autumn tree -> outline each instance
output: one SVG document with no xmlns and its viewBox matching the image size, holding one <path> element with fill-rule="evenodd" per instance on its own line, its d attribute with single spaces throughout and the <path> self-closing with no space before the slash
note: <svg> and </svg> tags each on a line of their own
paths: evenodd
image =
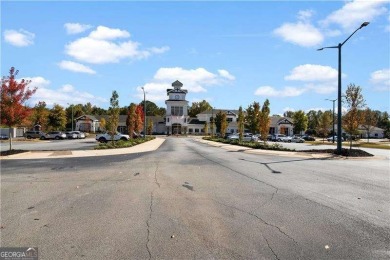
<svg viewBox="0 0 390 260">
<path fill-rule="evenodd" d="M 141 105 L 137 105 L 136 108 L 136 118 L 134 127 L 136 132 L 139 133 L 143 130 L 144 122 L 144 110 L 142 106 Z M 144 133 L 144 136 L 146 136 L 146 133 Z"/>
<path fill-rule="evenodd" d="M 242 109 L 242 106 L 240 106 L 238 112 L 238 116 L 237 120 L 238 122 L 238 126 L 239 140 L 242 141 L 245 125 L 245 116 Z"/>
<path fill-rule="evenodd" d="M 203 128 L 204 134 L 207 136 L 208 135 L 209 125 L 207 121 L 206 121 Z"/>
<path fill-rule="evenodd" d="M 310 134 L 316 134 L 316 130 L 318 127 L 319 122 L 319 118 L 320 118 L 323 112 L 321 110 L 315 111 L 316 110 L 311 110 L 306 114 L 308 120 L 308 124 L 307 128 L 309 133 L 310 131 Z"/>
<path fill-rule="evenodd" d="M 362 94 L 362 90 L 360 86 L 355 86 L 354 84 L 350 84 L 347 88 L 345 94 L 345 98 L 348 109 L 347 114 L 343 118 L 343 127 L 346 132 L 350 135 L 350 150 L 352 147 L 352 135 L 358 134 L 358 128 L 362 121 L 362 113 L 359 112 L 359 109 L 362 109 L 365 105 L 365 101 Z M 340 138 L 342 137 L 337 137 Z"/>
<path fill-rule="evenodd" d="M 292 118 L 294 114 L 294 111 L 285 111 L 283 114 L 284 117 L 287 117 Z"/>
<path fill-rule="evenodd" d="M 361 124 L 364 129 L 366 130 L 367 136 L 367 142 L 369 142 L 370 134 L 376 126 L 378 119 L 377 113 L 368 108 L 366 108 L 363 112 L 362 110 L 363 115 L 362 124 Z"/>
<path fill-rule="evenodd" d="M 109 116 L 107 124 L 107 127 L 111 136 L 112 143 L 114 146 L 114 137 L 117 131 L 118 126 L 119 122 L 119 99 L 118 101 L 119 96 L 117 92 L 115 90 L 112 92 L 112 96 L 110 99 L 110 105 L 111 105 L 108 111 Z"/>
<path fill-rule="evenodd" d="M 137 117 L 136 112 L 136 104 L 132 103 L 131 103 L 128 109 L 128 111 L 126 121 L 127 130 L 129 134 L 130 138 L 133 138 L 133 134 L 135 130 L 135 126 Z"/>
<path fill-rule="evenodd" d="M 270 126 L 271 121 L 270 118 L 270 103 L 268 99 L 266 99 L 260 112 L 259 111 L 259 116 L 258 120 L 259 122 L 259 132 L 263 141 L 266 142 L 268 137 Z"/>
<path fill-rule="evenodd" d="M 25 104 L 30 97 L 36 92 L 36 88 L 30 89 L 29 90 L 28 85 L 32 82 L 24 79 L 18 81 L 14 78 L 19 72 L 12 66 L 9 72 L 9 76 L 6 77 L 2 77 L 1 96 L 0 110 L 1 124 L 8 126 L 9 130 L 9 149 L 12 150 L 12 135 L 11 128 L 22 123 L 24 119 L 25 119 L 30 115 L 31 111 L 29 107 Z"/>
<path fill-rule="evenodd" d="M 99 122 L 99 126 L 100 130 L 105 130 L 106 128 L 106 119 L 103 117 L 102 117 Z"/>
<path fill-rule="evenodd" d="M 46 103 L 43 101 L 39 101 L 38 104 L 37 104 L 34 106 L 32 115 L 31 120 L 34 125 L 40 125 L 42 129 L 46 129 L 47 127 L 49 111 L 47 107 L 46 108 Z"/>
<path fill-rule="evenodd" d="M 316 130 L 319 136 L 322 137 L 324 142 L 324 138 L 327 137 L 328 134 L 332 125 L 332 113 L 329 111 L 325 111 L 324 114 L 323 112 L 319 118 L 317 128 Z"/>
<path fill-rule="evenodd" d="M 295 112 L 294 113 L 292 116 L 294 127 L 294 132 L 295 134 L 299 134 L 303 131 L 306 131 L 308 124 L 308 119 L 304 111 L 300 110 Z"/>
<path fill-rule="evenodd" d="M 148 121 L 147 128 L 147 133 L 148 135 L 152 135 L 153 129 L 153 122 L 150 118 Z"/>
<path fill-rule="evenodd" d="M 221 118 L 221 122 L 220 131 L 221 137 L 224 137 L 227 131 L 228 126 L 227 117 L 226 113 L 222 113 Z"/>
<path fill-rule="evenodd" d="M 246 110 L 246 117 L 245 119 L 247 128 L 251 131 L 251 133 L 255 134 L 258 132 L 259 126 L 259 120 L 258 122 L 259 116 L 260 106 L 258 102 L 253 102 L 253 104 L 249 105 L 247 109 Z"/>
<path fill-rule="evenodd" d="M 192 103 L 188 110 L 188 115 L 191 117 L 196 117 L 197 114 L 213 109 L 211 105 L 205 100 L 204 100 L 200 102 L 192 102 Z"/>
<path fill-rule="evenodd" d="M 48 125 L 51 130 L 61 130 L 65 129 L 67 119 L 65 110 L 64 109 L 61 105 L 57 104 L 54 104 L 52 109 L 50 109 L 48 117 Z"/>
</svg>

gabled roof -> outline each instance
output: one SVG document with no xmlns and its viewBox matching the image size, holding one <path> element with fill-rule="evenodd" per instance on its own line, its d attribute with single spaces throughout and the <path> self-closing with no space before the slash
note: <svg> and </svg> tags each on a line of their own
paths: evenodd
<svg viewBox="0 0 390 260">
<path fill-rule="evenodd" d="M 198 114 L 198 115 L 215 114 L 216 114 L 220 112 L 225 113 L 228 115 L 232 115 L 237 116 L 238 114 L 238 110 L 224 109 L 214 109 L 210 110 L 207 110 Z"/>
<path fill-rule="evenodd" d="M 87 119 L 94 121 L 99 121 L 95 116 L 91 115 L 83 115 L 74 119 L 77 121 L 78 120 L 89 120 Z"/>
<path fill-rule="evenodd" d="M 173 88 L 174 87 L 178 87 L 181 88 L 183 85 L 180 81 L 176 80 L 176 81 L 172 83 Z"/>
</svg>

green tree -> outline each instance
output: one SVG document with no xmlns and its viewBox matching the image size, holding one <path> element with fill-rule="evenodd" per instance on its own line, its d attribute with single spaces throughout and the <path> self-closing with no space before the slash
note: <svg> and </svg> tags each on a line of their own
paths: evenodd
<svg viewBox="0 0 390 260">
<path fill-rule="evenodd" d="M 366 130 L 367 134 L 367 142 L 369 142 L 370 134 L 373 130 L 377 124 L 378 118 L 378 116 L 376 112 L 368 108 L 366 108 L 363 112 L 363 114 L 362 127 Z"/>
<path fill-rule="evenodd" d="M 223 113 L 224 112 L 220 111 L 216 113 L 215 119 L 216 131 L 217 133 L 221 133 L 221 129 Z"/>
<path fill-rule="evenodd" d="M 270 126 L 271 121 L 269 116 L 270 114 L 270 103 L 268 99 L 267 98 L 263 104 L 263 106 L 259 114 L 259 130 L 261 137 L 261 139 L 265 142 L 266 142 L 268 137 Z"/>
<path fill-rule="evenodd" d="M 380 128 L 384 129 L 384 135 L 386 138 L 390 138 L 390 120 L 389 115 L 386 111 L 384 112 L 379 112 L 378 120 L 377 125 Z"/>
<path fill-rule="evenodd" d="M 358 128 L 362 121 L 362 113 L 359 113 L 359 109 L 362 109 L 365 105 L 365 101 L 362 94 L 362 90 L 360 86 L 355 86 L 354 84 L 350 84 L 347 88 L 345 94 L 345 98 L 348 109 L 347 114 L 343 118 L 343 127 L 346 133 L 350 134 L 350 150 L 352 147 L 352 136 L 358 133 Z"/>
<path fill-rule="evenodd" d="M 285 117 L 287 117 L 292 118 L 294 114 L 294 112 L 292 111 L 285 111 L 283 115 Z"/>
<path fill-rule="evenodd" d="M 245 125 L 245 116 L 242 109 L 242 106 L 240 106 L 238 112 L 238 116 L 237 120 L 238 122 L 238 126 L 239 140 L 242 141 Z"/>
<path fill-rule="evenodd" d="M 164 116 L 166 110 L 159 107 L 153 102 L 147 100 L 145 101 L 146 105 L 146 116 Z M 139 105 L 143 107 L 144 107 L 144 101 L 141 101 Z"/>
<path fill-rule="evenodd" d="M 319 122 L 319 118 L 320 118 L 323 112 L 321 110 L 315 111 L 316 110 L 311 110 L 306 114 L 308 120 L 308 124 L 307 128 L 309 133 L 310 131 L 310 134 L 316 134 L 316 130 L 318 127 Z"/>
<path fill-rule="evenodd" d="M 191 117 L 196 117 L 197 114 L 213 109 L 211 105 L 205 100 L 204 100 L 200 102 L 193 102 L 189 108 L 188 111 L 188 115 Z"/>
<path fill-rule="evenodd" d="M 292 116 L 294 127 L 294 132 L 295 134 L 299 134 L 303 131 L 306 131 L 308 124 L 308 119 L 304 111 L 300 110 L 298 111 L 296 111 Z"/>
<path fill-rule="evenodd" d="M 66 112 L 63 107 L 58 104 L 54 104 L 52 109 L 50 111 L 48 117 L 48 125 L 51 130 L 61 130 L 65 129 L 67 119 L 66 114 Z"/>
<path fill-rule="evenodd" d="M 82 106 L 82 109 L 85 115 L 91 115 L 93 110 L 93 107 L 91 103 L 89 102 L 86 103 L 86 104 Z"/>
<path fill-rule="evenodd" d="M 120 112 L 119 105 L 119 99 L 118 101 L 119 96 L 117 92 L 115 90 L 112 92 L 112 96 L 110 99 L 110 105 L 111 105 L 108 111 L 109 116 L 107 124 L 108 129 L 111 136 L 112 143 L 114 146 L 114 137 L 117 131 L 118 126 L 119 122 L 119 110 Z"/>
<path fill-rule="evenodd" d="M 31 120 L 34 125 L 40 125 L 42 129 L 46 129 L 48 120 L 49 110 L 46 106 L 46 103 L 43 101 L 39 101 L 34 107 Z"/>
<path fill-rule="evenodd" d="M 328 111 L 323 112 L 319 118 L 318 125 L 316 130 L 319 136 L 322 137 L 324 142 L 324 138 L 327 137 L 328 134 L 332 125 L 332 112 Z"/>
<path fill-rule="evenodd" d="M 96 106 L 93 106 L 91 114 L 94 115 L 105 115 L 107 114 L 107 110 L 104 109 Z"/>
<path fill-rule="evenodd" d="M 246 114 L 247 114 L 245 119 L 247 128 L 254 134 L 258 133 L 259 127 L 259 116 L 260 106 L 258 102 L 253 102 L 253 104 L 249 105 L 247 109 L 246 110 Z"/>
</svg>

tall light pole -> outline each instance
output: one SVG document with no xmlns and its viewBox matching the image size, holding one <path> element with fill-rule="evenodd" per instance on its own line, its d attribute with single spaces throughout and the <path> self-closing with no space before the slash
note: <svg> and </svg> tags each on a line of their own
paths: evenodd
<svg viewBox="0 0 390 260">
<path fill-rule="evenodd" d="M 72 104 L 66 103 L 71 106 L 72 112 L 72 116 L 71 117 L 72 121 L 71 126 L 72 124 L 72 132 L 74 128 L 73 125 L 74 118 L 72 117 L 74 117 L 73 108 L 74 108 L 73 104 Z"/>
<path fill-rule="evenodd" d="M 342 150 L 342 141 L 341 137 L 342 133 L 341 118 L 342 114 L 341 99 L 342 86 L 341 81 L 341 74 L 342 76 L 341 67 L 341 49 L 344 44 L 360 29 L 368 25 L 370 23 L 368 22 L 363 22 L 360 27 L 355 30 L 344 42 L 340 43 L 336 46 L 322 47 L 324 48 L 317 49 L 317 51 L 320 51 L 324 49 L 331 48 L 337 48 L 338 50 L 338 99 L 337 97 L 338 102 L 337 133 L 337 154 L 341 154 Z"/>
<path fill-rule="evenodd" d="M 146 102 L 145 95 L 145 91 L 144 87 L 141 87 L 143 91 L 144 97 L 144 138 L 146 138 Z"/>
<path fill-rule="evenodd" d="M 333 99 L 327 99 L 325 100 L 332 101 L 333 103 L 333 109 L 332 116 L 333 120 L 332 118 L 333 134 L 332 132 L 333 140 L 333 144 L 335 141 L 335 126 L 334 122 L 335 124 L 334 120 L 335 122 L 334 118 L 335 102 L 337 99 L 331 100 Z"/>
</svg>

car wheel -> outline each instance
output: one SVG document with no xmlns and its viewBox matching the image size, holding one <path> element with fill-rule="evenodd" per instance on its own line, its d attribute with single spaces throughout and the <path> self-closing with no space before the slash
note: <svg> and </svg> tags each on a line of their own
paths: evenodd
<svg viewBox="0 0 390 260">
<path fill-rule="evenodd" d="M 40 140 L 45 140 L 45 138 L 46 137 L 42 136 L 41 135 Z"/>
<path fill-rule="evenodd" d="M 97 140 L 101 143 L 105 143 L 108 141 L 103 137 L 101 137 Z"/>
<path fill-rule="evenodd" d="M 31 139 L 32 137 L 31 136 L 27 136 L 27 139 Z"/>
<path fill-rule="evenodd" d="M 121 138 L 120 139 L 120 140 L 125 141 L 127 141 L 127 138 L 123 137 Z"/>
<path fill-rule="evenodd" d="M 61 137 L 57 136 L 56 135 L 55 140 L 59 140 L 60 138 Z"/>
</svg>

